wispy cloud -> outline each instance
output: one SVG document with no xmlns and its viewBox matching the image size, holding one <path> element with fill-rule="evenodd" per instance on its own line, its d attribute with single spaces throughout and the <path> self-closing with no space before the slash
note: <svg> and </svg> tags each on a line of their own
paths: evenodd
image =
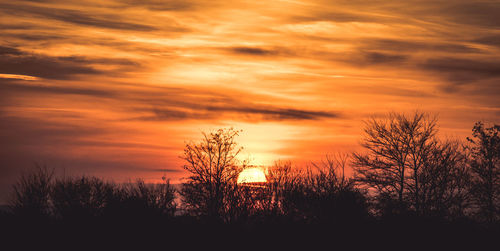
<svg viewBox="0 0 500 251">
<path fill-rule="evenodd" d="M 50 19 L 78 25 L 83 25 L 101 28 L 105 28 L 122 30 L 141 31 L 153 31 L 158 29 L 153 26 L 134 22 L 125 21 L 124 17 L 112 14 L 99 14 L 76 10 L 60 8 L 35 6 L 24 4 L 20 5 L 10 4 L 0 4 L 0 8 L 4 14 L 14 14 L 22 16 L 31 16 L 46 19 Z"/>
</svg>

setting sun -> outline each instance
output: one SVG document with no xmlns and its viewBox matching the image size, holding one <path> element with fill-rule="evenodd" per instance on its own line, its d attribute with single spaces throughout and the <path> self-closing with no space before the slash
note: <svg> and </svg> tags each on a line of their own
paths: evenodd
<svg viewBox="0 0 500 251">
<path fill-rule="evenodd" d="M 244 170 L 243 170 L 238 177 L 237 181 L 239 184 L 246 183 L 260 183 L 267 182 L 267 180 L 264 173 L 261 168 L 248 168 Z"/>
</svg>

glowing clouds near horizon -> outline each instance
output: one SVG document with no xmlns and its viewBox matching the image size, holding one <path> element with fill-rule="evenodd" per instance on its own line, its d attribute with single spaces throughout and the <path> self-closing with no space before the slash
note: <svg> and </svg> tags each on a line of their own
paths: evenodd
<svg viewBox="0 0 500 251">
<path fill-rule="evenodd" d="M 247 168 L 242 171 L 239 175 L 237 181 L 237 183 L 241 184 L 250 183 L 263 183 L 267 182 L 267 180 L 263 171 L 261 168 Z"/>
</svg>

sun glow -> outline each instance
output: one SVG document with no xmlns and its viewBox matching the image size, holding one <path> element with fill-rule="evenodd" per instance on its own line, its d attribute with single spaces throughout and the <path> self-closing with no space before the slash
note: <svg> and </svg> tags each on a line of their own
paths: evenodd
<svg viewBox="0 0 500 251">
<path fill-rule="evenodd" d="M 246 183 L 260 183 L 267 182 L 267 180 L 263 171 L 261 168 L 248 168 L 244 170 L 239 174 L 237 181 L 239 184 Z"/>
</svg>

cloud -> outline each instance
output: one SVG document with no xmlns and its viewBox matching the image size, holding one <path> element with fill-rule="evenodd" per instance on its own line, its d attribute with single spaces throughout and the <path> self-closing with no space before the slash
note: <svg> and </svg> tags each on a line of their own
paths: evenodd
<svg viewBox="0 0 500 251">
<path fill-rule="evenodd" d="M 265 56 L 274 55 L 278 54 L 278 51 L 276 50 L 265 49 L 256 47 L 231 47 L 233 48 L 228 48 L 228 50 L 233 52 L 237 54 L 242 54 L 260 56 Z"/>
<path fill-rule="evenodd" d="M 6 32 L 0 35 L 0 36 L 9 38 L 20 39 L 22 40 L 35 42 L 42 41 L 46 42 L 52 40 L 58 40 L 66 38 L 64 36 L 49 34 L 34 34 L 28 33 L 30 34 L 22 33 L 10 33 Z"/>
<path fill-rule="evenodd" d="M 445 76 L 454 83 L 461 84 L 481 79 L 489 78 L 500 77 L 500 61 L 479 60 L 445 57 L 441 57 L 439 58 L 431 58 L 420 64 L 417 66 L 425 70 L 434 72 Z"/>
<path fill-rule="evenodd" d="M 339 114 L 331 112 L 315 111 L 311 111 L 289 108 L 262 107 L 257 106 L 253 107 L 223 107 L 209 106 L 204 109 L 209 111 L 222 112 L 226 112 L 242 114 L 261 115 L 266 120 L 315 120 L 331 118 L 338 118 Z"/>
<path fill-rule="evenodd" d="M 197 120 L 216 119 L 222 119 L 227 118 L 235 120 L 252 121 L 259 121 L 263 120 L 268 121 L 299 120 L 315 120 L 336 118 L 340 117 L 339 113 L 319 111 L 313 111 L 289 108 L 254 106 L 232 106 L 229 104 L 224 106 L 212 106 L 210 105 L 200 106 L 195 109 L 176 109 L 156 108 L 152 110 L 155 116 L 149 116 L 137 118 L 143 120 L 177 120 L 192 119 Z"/>
<path fill-rule="evenodd" d="M 112 58 L 89 58 L 78 56 L 55 57 L 39 54 L 27 53 L 16 48 L 0 46 L 0 70 L 0 74 L 11 74 L 32 76 L 50 79 L 72 79 L 81 74 L 102 74 L 104 71 L 96 69 L 93 65 L 99 64 L 109 66 L 132 66 L 136 67 L 140 64 L 126 59 Z M 110 72 L 111 70 L 106 71 Z"/>
<path fill-rule="evenodd" d="M 409 57 L 408 55 L 400 54 L 401 53 L 370 51 L 359 50 L 354 52 L 332 57 L 328 56 L 329 61 L 330 60 L 344 62 L 356 66 L 365 67 L 369 66 L 382 65 L 393 65 L 397 64 L 400 65 L 405 62 L 408 61 Z M 325 53 L 319 56 L 329 55 Z"/>
<path fill-rule="evenodd" d="M 33 54 L 23 53 L 16 49 L 9 51 L 4 49 L 2 58 L 0 56 L 0 73 L 9 74 L 13 74 L 33 76 L 51 79 L 69 79 L 79 74 L 97 74 L 102 72 L 90 66 L 79 63 L 75 63 L 74 60 L 68 58 L 54 57 Z"/>
<path fill-rule="evenodd" d="M 377 52 L 365 52 L 364 54 L 363 52 L 364 63 L 369 64 L 387 64 L 398 63 L 404 61 L 408 58 L 406 55 Z"/>
<path fill-rule="evenodd" d="M 338 118 L 342 117 L 337 112 L 308 110 L 283 106 L 255 104 L 245 99 L 238 100 L 220 92 L 165 87 L 159 88 L 144 88 L 128 90 L 118 90 L 114 88 L 103 89 L 94 87 L 64 86 L 41 84 L 30 82 L 29 84 L 19 80 L 6 80 L 0 87 L 0 91 L 5 95 L 11 96 L 24 95 L 80 95 L 92 97 L 98 99 L 106 99 L 113 104 L 117 112 L 121 112 L 123 104 L 127 104 L 129 116 L 133 120 L 156 121 L 201 120 L 213 120 L 228 119 L 257 122 L 262 120 L 269 121 L 298 120 L 316 120 Z"/>
<path fill-rule="evenodd" d="M 0 10 L 6 14 L 13 14 L 17 16 L 24 15 L 32 16 L 42 18 L 46 18 L 74 24 L 90 26 L 101 28 L 105 28 L 122 30 L 141 31 L 153 31 L 158 29 L 156 27 L 149 25 L 124 21 L 122 17 L 118 15 L 93 13 L 76 10 L 66 9 L 61 8 L 34 6 L 25 4 L 21 5 L 7 4 L 0 4 Z"/>
<path fill-rule="evenodd" d="M 492 46 L 500 47 L 500 35 L 492 35 L 490 36 L 486 36 L 478 38 L 471 41 L 474 42 L 479 43 Z"/>
<path fill-rule="evenodd" d="M 3 92 L 12 92 L 25 93 L 44 94 L 59 94 L 66 95 L 64 94 L 83 95 L 97 97 L 106 98 L 115 96 L 114 92 L 104 90 L 92 89 L 87 88 L 62 86 L 51 86 L 31 84 L 20 84 L 18 80 L 16 83 L 11 83 L 13 82 L 3 82 L 0 86 L 0 90 Z"/>
<path fill-rule="evenodd" d="M 18 56 L 24 54 L 21 51 L 16 48 L 1 46 L 0 44 L 0 55 L 4 56 L 13 55 Z"/>
</svg>

